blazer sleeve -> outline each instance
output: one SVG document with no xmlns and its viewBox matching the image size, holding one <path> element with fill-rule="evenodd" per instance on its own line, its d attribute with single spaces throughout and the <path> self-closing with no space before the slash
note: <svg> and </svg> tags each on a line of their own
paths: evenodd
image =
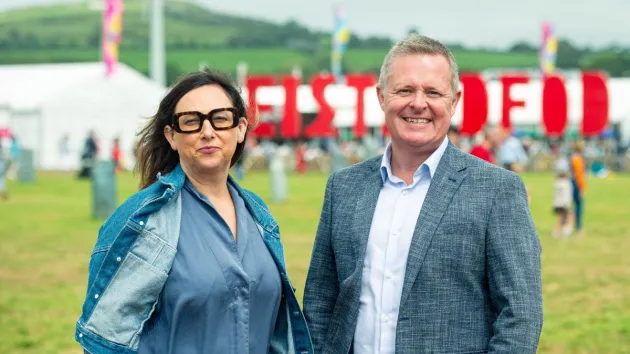
<svg viewBox="0 0 630 354">
<path fill-rule="evenodd" d="M 543 309 L 541 276 L 540 243 L 530 214 L 525 186 L 519 176 L 510 172 L 499 187 L 492 206 L 486 237 L 486 258 L 491 302 L 498 316 L 493 324 L 493 335 L 490 341 L 488 353 L 536 353 L 543 322 Z"/>
<path fill-rule="evenodd" d="M 321 353 L 324 347 L 334 308 L 339 292 L 338 278 L 331 237 L 333 218 L 333 192 L 333 182 L 335 174 L 329 177 L 326 188 L 324 202 L 317 231 L 305 287 L 303 303 L 305 316 L 311 335 L 315 353 Z"/>
</svg>

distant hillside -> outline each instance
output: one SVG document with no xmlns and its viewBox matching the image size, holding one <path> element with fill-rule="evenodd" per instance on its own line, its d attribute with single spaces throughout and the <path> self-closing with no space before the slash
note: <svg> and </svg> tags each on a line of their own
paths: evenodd
<svg viewBox="0 0 630 354">
<path fill-rule="evenodd" d="M 180 73 L 198 69 L 203 64 L 233 73 L 239 61 L 247 61 L 251 73 L 288 73 L 296 65 L 301 67 L 305 78 L 316 72 L 328 70 L 330 63 L 330 33 L 313 31 L 296 22 L 276 23 L 214 12 L 199 6 L 178 1 L 166 3 L 165 20 L 167 55 L 167 74 L 169 83 Z M 0 64 L 91 61 L 100 60 L 102 11 L 84 4 L 37 7 L 0 12 Z M 146 0 L 125 0 L 123 35 L 120 54 L 121 61 L 143 72 L 148 73 L 149 15 Z M 505 52 L 469 49 L 455 44 L 451 45 L 461 71 L 479 71 L 496 68 L 529 69 L 537 67 L 537 54 L 535 48 L 526 44 L 516 44 L 512 50 Z M 568 68 L 606 69 L 614 75 L 630 75 L 630 56 L 626 51 L 608 52 L 603 55 L 574 47 L 566 41 L 559 41 L 559 67 Z M 383 37 L 360 38 L 353 35 L 343 64 L 348 72 L 378 72 L 383 58 L 391 44 L 391 39 Z"/>
<path fill-rule="evenodd" d="M 165 10 L 166 44 L 169 49 L 205 49 L 219 47 L 253 46 L 258 47 L 284 45 L 298 47 L 316 47 L 322 34 L 314 33 L 294 22 L 290 22 L 281 25 L 253 19 L 216 13 L 196 5 L 180 2 L 166 2 Z M 101 35 L 102 19 L 102 10 L 84 4 L 62 5 L 21 9 L 0 13 L 0 49 L 22 50 L 27 49 L 60 49 L 64 48 L 81 49 L 98 49 Z M 146 49 L 148 44 L 149 17 L 148 0 L 125 0 L 122 49 Z"/>
</svg>

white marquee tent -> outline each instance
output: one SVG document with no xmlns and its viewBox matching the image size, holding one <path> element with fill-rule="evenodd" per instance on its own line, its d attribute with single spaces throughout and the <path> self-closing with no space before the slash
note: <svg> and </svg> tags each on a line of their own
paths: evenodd
<svg viewBox="0 0 630 354">
<path fill-rule="evenodd" d="M 88 63 L 14 65 L 0 65 L 0 128 L 7 126 L 17 138 L 21 146 L 33 150 L 36 168 L 45 170 L 76 169 L 79 164 L 79 156 L 88 132 L 93 129 L 99 142 L 99 159 L 110 159 L 113 138 L 120 137 L 124 165 L 129 168 L 134 164 L 132 152 L 136 133 L 146 120 L 156 112 L 158 104 L 167 90 L 121 62 L 110 77 L 105 77 L 105 67 L 101 62 Z M 60 143 L 64 135 L 68 136 L 69 154 L 63 156 Z"/>
</svg>

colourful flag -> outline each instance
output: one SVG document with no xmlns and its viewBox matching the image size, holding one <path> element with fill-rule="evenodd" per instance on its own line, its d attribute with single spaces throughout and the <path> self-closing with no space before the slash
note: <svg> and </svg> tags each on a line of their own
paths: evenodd
<svg viewBox="0 0 630 354">
<path fill-rule="evenodd" d="M 556 59 L 557 53 L 557 38 L 555 34 L 555 29 L 549 22 L 543 23 L 542 40 L 540 52 L 539 56 L 540 64 L 540 69 L 543 74 L 553 73 L 555 70 Z"/>
<path fill-rule="evenodd" d="M 343 57 L 350 39 L 350 31 L 348 27 L 346 12 L 344 8 L 339 5 L 335 10 L 335 27 L 332 36 L 331 68 L 331 70 L 336 79 L 336 82 L 340 84 L 344 83 L 342 64 Z"/>
<path fill-rule="evenodd" d="M 122 36 L 122 26 L 123 0 L 105 0 L 105 5 L 102 40 L 102 47 L 103 59 L 106 69 L 106 76 L 110 76 L 113 72 L 118 61 L 119 55 L 119 46 Z"/>
</svg>

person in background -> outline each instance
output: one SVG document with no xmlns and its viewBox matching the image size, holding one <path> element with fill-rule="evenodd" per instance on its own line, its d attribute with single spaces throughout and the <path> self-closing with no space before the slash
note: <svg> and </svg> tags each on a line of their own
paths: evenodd
<svg viewBox="0 0 630 354">
<path fill-rule="evenodd" d="M 501 166 L 513 172 L 520 173 L 524 168 L 528 160 L 527 154 L 518 138 L 512 135 L 509 130 L 500 126 L 496 126 L 493 131 L 492 134 L 494 146 L 498 149 L 497 154 L 497 160 Z"/>
<path fill-rule="evenodd" d="M 492 152 L 493 150 L 493 146 L 492 142 L 487 133 L 483 133 L 483 140 L 478 144 L 472 147 L 469 153 L 473 156 L 477 157 L 489 163 L 494 164 L 495 162 Z"/>
<path fill-rule="evenodd" d="M 122 151 L 120 145 L 120 139 L 119 137 L 115 137 L 113 141 L 112 150 L 112 161 L 114 162 L 115 168 L 115 172 L 118 173 L 122 172 L 124 169 L 122 162 Z"/>
<path fill-rule="evenodd" d="M 305 140 L 299 139 L 296 143 L 295 150 L 296 170 L 299 174 L 303 174 L 307 172 L 308 165 L 305 159 L 307 148 L 307 144 Z"/>
<path fill-rule="evenodd" d="M 572 187 L 569 168 L 568 164 L 562 163 L 560 159 L 555 167 L 556 177 L 554 188 L 553 211 L 556 217 L 556 220 L 553 233 L 553 238 L 563 237 L 567 238 L 570 236 L 572 227 L 569 221 L 570 219 L 570 209 L 572 198 Z"/>
<path fill-rule="evenodd" d="M 3 151 L 3 147 L 0 142 L 0 199 L 7 200 L 9 196 L 6 185 L 6 178 L 11 162 Z"/>
<path fill-rule="evenodd" d="M 7 175 L 8 179 L 12 180 L 16 180 L 20 164 L 21 146 L 16 135 L 14 133 L 11 138 L 11 141 L 9 149 L 9 170 L 7 171 Z"/>
<path fill-rule="evenodd" d="M 586 167 L 583 155 L 585 147 L 584 141 L 578 141 L 574 143 L 573 153 L 570 158 L 570 169 L 573 194 L 573 199 L 574 213 L 573 217 L 576 236 L 583 236 L 583 223 L 584 201 L 584 197 L 586 190 Z"/>
<path fill-rule="evenodd" d="M 90 178 L 93 168 L 95 164 L 98 152 L 98 147 L 95 134 L 93 131 L 90 131 L 84 142 L 84 145 L 81 154 L 80 159 L 81 165 L 79 171 L 78 178 Z"/>
<path fill-rule="evenodd" d="M 278 224 L 261 198 L 239 186 L 229 173 L 243 151 L 249 124 L 245 102 L 237 86 L 223 74 L 212 71 L 201 71 L 184 77 L 172 87 L 160 103 L 157 113 L 139 133 L 137 171 L 140 177 L 140 190 L 125 201 L 101 227 L 89 264 L 87 291 L 82 314 L 77 323 L 75 338 L 87 352 L 94 354 L 162 354 L 197 353 L 246 354 L 286 353 L 295 354 L 313 354 L 309 331 L 287 273 Z"/>
<path fill-rule="evenodd" d="M 454 125 L 450 125 L 448 131 L 447 135 L 449 140 L 454 146 L 459 147 L 460 143 L 459 140 L 460 136 L 460 132 L 458 128 Z"/>
</svg>

